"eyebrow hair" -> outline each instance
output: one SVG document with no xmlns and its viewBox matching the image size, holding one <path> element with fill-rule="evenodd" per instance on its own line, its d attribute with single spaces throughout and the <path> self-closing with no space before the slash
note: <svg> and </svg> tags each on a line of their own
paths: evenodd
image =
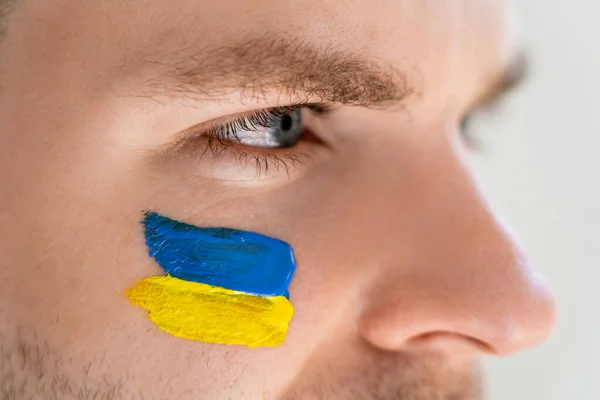
<svg viewBox="0 0 600 400">
<path fill-rule="evenodd" d="M 490 79 L 490 83 L 487 89 L 475 104 L 479 107 L 485 107 L 490 106 L 503 98 L 507 94 L 522 85 L 527 79 L 529 75 L 530 65 L 529 59 L 527 54 L 524 50 L 520 50 L 500 72 Z"/>
<path fill-rule="evenodd" d="M 183 97 L 199 99 L 211 99 L 241 90 L 243 96 L 262 97 L 274 90 L 281 95 L 307 102 L 328 102 L 367 107 L 383 107 L 401 103 L 417 90 L 409 84 L 407 75 L 395 67 L 382 65 L 359 54 L 327 46 L 319 47 L 302 41 L 298 42 L 273 34 L 267 34 L 257 39 L 251 39 L 240 44 L 218 48 L 205 47 L 191 52 L 193 46 L 152 59 L 147 59 L 142 62 L 161 68 L 160 74 L 143 82 L 142 89 L 146 95 L 154 96 Z"/>
</svg>

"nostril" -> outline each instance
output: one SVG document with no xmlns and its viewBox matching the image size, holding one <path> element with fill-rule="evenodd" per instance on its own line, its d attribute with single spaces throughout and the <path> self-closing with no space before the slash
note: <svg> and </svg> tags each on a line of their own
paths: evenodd
<svg viewBox="0 0 600 400">
<path fill-rule="evenodd" d="M 488 343 L 476 338 L 458 333 L 447 331 L 433 331 L 413 337 L 407 341 L 406 346 L 417 351 L 434 351 L 442 353 L 447 352 L 455 355 L 458 353 L 472 353 L 474 351 L 487 354 L 492 354 L 497 353 Z"/>
</svg>

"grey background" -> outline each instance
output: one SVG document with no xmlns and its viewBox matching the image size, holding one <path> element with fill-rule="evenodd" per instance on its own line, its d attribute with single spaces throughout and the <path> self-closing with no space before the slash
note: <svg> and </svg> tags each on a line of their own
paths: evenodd
<svg viewBox="0 0 600 400">
<path fill-rule="evenodd" d="M 518 7 L 522 32 L 533 57 L 533 71 L 528 85 L 509 99 L 501 109 L 477 119 L 476 131 L 486 147 L 484 154 L 473 155 L 473 162 L 494 204 L 512 226 L 554 289 L 558 301 L 559 321 L 553 334 L 545 345 L 518 355 L 488 361 L 487 386 L 490 400 L 600 400 L 600 368 L 597 364 L 600 353 L 600 34 L 600 3 L 592 0 L 520 0 Z"/>
</svg>

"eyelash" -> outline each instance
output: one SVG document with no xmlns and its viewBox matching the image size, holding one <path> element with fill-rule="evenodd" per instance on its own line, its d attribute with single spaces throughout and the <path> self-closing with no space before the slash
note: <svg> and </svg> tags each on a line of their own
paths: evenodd
<svg viewBox="0 0 600 400">
<path fill-rule="evenodd" d="M 224 124 L 213 127 L 203 134 L 227 141 L 241 142 L 235 132 L 241 130 L 255 131 L 264 128 L 272 128 L 278 120 L 287 114 L 300 110 L 305 109 L 312 111 L 318 114 L 323 114 L 330 111 L 330 106 L 320 103 L 306 103 L 280 107 L 275 107 L 259 110 L 253 113 Z"/>
<path fill-rule="evenodd" d="M 297 111 L 305 107 L 301 105 L 294 105 L 292 106 L 271 108 L 259 110 L 253 113 L 224 124 L 216 126 L 204 133 L 205 135 L 209 135 L 224 141 L 234 141 L 239 143 L 240 140 L 235 133 L 240 130 L 255 131 L 261 128 L 272 128 L 276 119 L 284 116 L 285 114 Z"/>
<path fill-rule="evenodd" d="M 294 148 L 263 148 L 244 145 L 236 134 L 238 130 L 255 131 L 265 128 L 273 128 L 279 119 L 289 113 L 305 109 L 310 110 L 318 114 L 322 114 L 331 110 L 327 104 L 315 103 L 305 103 L 281 107 L 275 107 L 259 110 L 229 122 L 217 125 L 203 132 L 199 136 L 207 138 L 202 143 L 204 147 L 201 151 L 197 150 L 201 158 L 209 151 L 214 158 L 219 158 L 234 145 L 242 146 L 233 155 L 242 166 L 246 167 L 249 161 L 254 162 L 258 178 L 264 173 L 266 174 L 270 168 L 274 168 L 278 171 L 284 170 L 289 177 L 290 168 L 302 168 L 305 162 L 311 159 L 310 154 L 290 150 Z"/>
</svg>

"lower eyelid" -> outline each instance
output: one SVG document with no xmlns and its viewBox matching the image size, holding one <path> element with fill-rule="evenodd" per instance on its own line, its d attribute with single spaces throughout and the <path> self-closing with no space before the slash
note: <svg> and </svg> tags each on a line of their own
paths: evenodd
<svg viewBox="0 0 600 400">
<path fill-rule="evenodd" d="M 270 148 L 255 148 L 221 140 L 215 137 L 197 136 L 190 143 L 183 146 L 178 150 L 192 157 L 185 157 L 190 162 L 194 162 L 200 175 L 210 178 L 235 184 L 245 183 L 288 182 L 304 175 L 309 168 L 323 158 L 325 147 L 315 142 L 302 140 L 299 144 L 293 147 L 276 149 Z"/>
</svg>

